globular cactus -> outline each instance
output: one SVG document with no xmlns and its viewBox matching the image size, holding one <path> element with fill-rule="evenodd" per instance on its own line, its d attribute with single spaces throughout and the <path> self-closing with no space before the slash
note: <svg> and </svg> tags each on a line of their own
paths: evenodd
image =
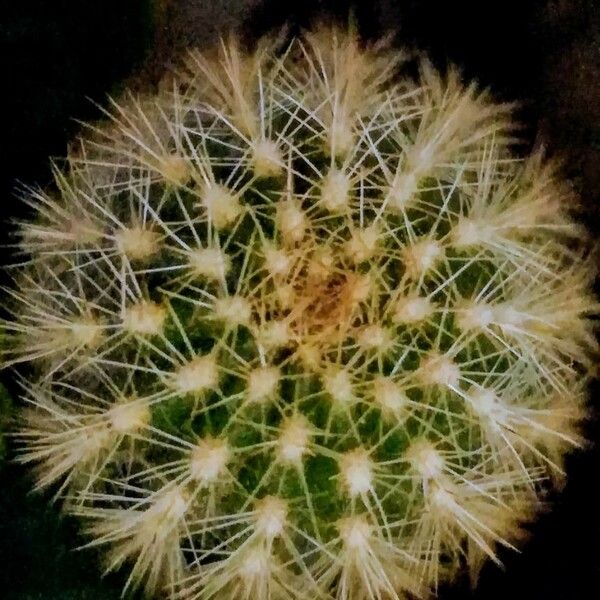
<svg viewBox="0 0 600 600">
<path fill-rule="evenodd" d="M 588 315 L 596 310 L 584 233 L 569 214 L 573 198 L 540 152 L 523 161 L 511 153 L 515 138 L 510 106 L 497 104 L 473 85 L 463 86 L 456 69 L 441 75 L 423 58 L 408 76 L 407 57 L 384 42 L 363 46 L 352 31 L 323 27 L 288 43 L 269 38 L 248 54 L 232 37 L 210 56 L 193 53 L 156 95 L 110 102 L 105 123 L 92 127 L 73 145 L 50 190 L 27 189 L 24 197 L 35 216 L 20 227 L 19 260 L 8 304 L 6 365 L 16 364 L 28 409 L 23 413 L 21 461 L 35 464 L 39 487 L 52 486 L 68 511 L 82 517 L 91 545 L 106 546 L 107 570 L 129 564 L 126 590 L 141 585 L 150 595 L 183 599 L 304 599 L 373 600 L 425 597 L 466 569 L 474 579 L 486 557 L 496 561 L 498 546 L 515 547 L 550 488 L 560 482 L 564 455 L 582 440 L 579 431 L 596 343 Z"/>
</svg>

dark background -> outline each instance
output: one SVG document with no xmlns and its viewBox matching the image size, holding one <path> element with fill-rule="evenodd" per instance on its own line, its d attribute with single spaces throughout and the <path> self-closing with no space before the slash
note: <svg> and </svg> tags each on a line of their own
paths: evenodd
<svg viewBox="0 0 600 600">
<path fill-rule="evenodd" d="M 324 13 L 346 19 L 351 8 L 365 38 L 394 29 L 398 44 L 426 50 L 440 68 L 449 61 L 459 65 L 466 77 L 491 88 L 498 100 L 522 100 L 520 114 L 527 147 L 543 141 L 550 153 L 564 158 L 564 173 L 582 198 L 584 221 L 597 241 L 600 237 L 600 5 L 597 0 L 505 0 L 493 1 L 435 0 L 305 1 L 264 0 L 15 0 L 0 3 L 0 69 L 4 107 L 0 112 L 0 239 L 6 240 L 11 220 L 25 213 L 13 193 L 18 182 L 45 184 L 49 181 L 49 156 L 61 156 L 80 126 L 74 121 L 96 119 L 100 112 L 88 99 L 103 103 L 108 93 L 116 95 L 127 85 L 136 88 L 153 84 L 187 45 L 208 45 L 227 27 L 238 26 L 248 43 L 271 28 L 287 22 L 294 28 L 308 25 Z M 600 440 L 600 424 L 596 414 L 587 425 L 589 448 L 569 458 L 567 487 L 553 499 L 553 508 L 531 527 L 532 537 L 519 554 L 503 552 L 504 572 L 491 564 L 484 568 L 478 589 L 473 594 L 466 581 L 440 593 L 441 600 L 584 600 L 600 597 L 600 452 L 593 440 Z M 0 596 L 7 600 L 119 599 L 124 576 L 118 573 L 99 581 L 98 555 L 90 551 L 72 552 L 80 542 L 75 523 L 61 517 L 46 495 L 27 494 L 31 483 L 22 469 L 0 459 Z M 0 390 L 0 430 L 11 417 Z M 591 391 L 594 405 L 600 396 L 597 384 Z M 13 388 L 6 372 L 0 375 L 7 388 Z M 5 251 L 1 261 L 10 260 Z"/>
</svg>

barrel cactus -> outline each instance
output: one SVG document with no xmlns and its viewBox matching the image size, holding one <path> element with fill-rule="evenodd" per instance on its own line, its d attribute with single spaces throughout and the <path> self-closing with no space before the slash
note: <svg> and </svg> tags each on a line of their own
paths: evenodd
<svg viewBox="0 0 600 600">
<path fill-rule="evenodd" d="M 67 511 L 80 517 L 90 546 L 105 547 L 106 569 L 127 568 L 126 590 L 142 587 L 150 596 L 183 599 L 304 599 L 371 600 L 425 597 L 466 571 L 474 580 L 486 558 L 499 563 L 498 548 L 517 546 L 550 489 L 561 483 L 565 453 L 582 442 L 580 428 L 596 344 L 589 315 L 597 309 L 585 235 L 571 214 L 574 198 L 540 151 L 525 159 L 514 155 L 515 130 L 511 106 L 497 103 L 474 85 L 464 85 L 455 68 L 439 74 L 425 58 L 409 57 L 385 41 L 363 45 L 353 31 L 322 27 L 289 42 L 272 36 L 248 53 L 232 36 L 210 54 L 192 53 L 155 93 L 109 102 L 103 123 L 88 125 L 55 170 L 52 188 L 24 190 L 33 218 L 19 225 L 18 256 L 6 304 L 4 365 L 13 365 L 25 404 L 18 436 L 21 462 L 33 464 L 38 488 L 50 487 Z"/>
</svg>

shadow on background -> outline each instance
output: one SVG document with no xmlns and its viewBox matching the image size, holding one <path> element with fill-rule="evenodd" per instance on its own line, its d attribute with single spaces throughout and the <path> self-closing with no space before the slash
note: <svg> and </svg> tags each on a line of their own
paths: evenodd
<svg viewBox="0 0 600 600">
<path fill-rule="evenodd" d="M 449 61 L 460 65 L 465 75 L 491 87 L 498 100 L 524 100 L 520 114 L 528 147 L 540 136 L 551 153 L 565 156 L 565 172 L 582 198 L 585 220 L 596 239 L 600 238 L 598 191 L 600 187 L 600 13 L 596 0 L 503 0 L 496 3 L 422 0 L 320 1 L 285 2 L 281 0 L 58 0 L 23 0 L 0 9 L 0 57 L 5 88 L 0 164 L 6 170 L 0 183 L 0 215 L 2 243 L 7 237 L 9 219 L 24 216 L 24 207 L 13 196 L 16 181 L 46 185 L 50 176 L 48 156 L 63 156 L 67 143 L 80 129 L 74 119 L 98 119 L 99 111 L 86 97 L 102 103 L 107 93 L 118 94 L 126 79 L 137 87 L 141 78 L 130 78 L 144 66 L 144 78 L 156 82 L 163 68 L 187 45 L 205 45 L 224 28 L 241 24 L 244 37 L 250 42 L 269 29 L 287 23 L 296 28 L 309 25 L 323 11 L 345 18 L 351 4 L 363 34 L 368 38 L 392 29 L 398 31 L 397 42 L 427 51 L 439 67 Z M 554 498 L 552 510 L 531 527 L 532 537 L 521 553 L 502 553 L 506 571 L 487 565 L 475 594 L 465 582 L 441 593 L 441 599 L 582 600 L 597 598 L 600 587 L 600 513 L 597 486 L 600 475 L 600 457 L 597 444 L 568 460 L 568 483 L 563 493 Z M 83 542 L 72 519 L 59 519 L 57 507 L 50 506 L 47 495 L 26 494 L 31 484 L 18 466 L 0 463 L 0 589 L 5 600 L 118 599 L 124 578 L 117 573 L 99 582 L 97 554 L 70 550 Z M 588 439 L 600 441 L 600 427 L 597 417 L 588 424 Z M 594 399 L 600 398 L 597 384 L 591 393 Z M 10 379 L 2 373 L 4 383 L 11 389 Z"/>
</svg>

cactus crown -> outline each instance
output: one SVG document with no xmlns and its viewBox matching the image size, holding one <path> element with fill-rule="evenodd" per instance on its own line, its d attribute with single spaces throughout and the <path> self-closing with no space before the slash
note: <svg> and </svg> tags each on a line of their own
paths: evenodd
<svg viewBox="0 0 600 600">
<path fill-rule="evenodd" d="M 36 463 L 39 486 L 56 485 L 66 507 L 85 521 L 93 544 L 107 544 L 107 568 L 131 565 L 127 588 L 142 584 L 150 594 L 193 599 L 377 599 L 427 595 L 466 564 L 473 577 L 486 557 L 496 560 L 497 545 L 514 546 L 550 483 L 559 479 L 563 454 L 576 443 L 594 339 L 586 314 L 595 309 L 580 231 L 565 211 L 570 194 L 556 180 L 554 167 L 537 154 L 524 161 L 511 156 L 511 110 L 462 82 L 454 69 L 441 76 L 423 59 L 417 79 L 401 75 L 406 56 L 382 43 L 364 47 L 352 32 L 322 28 L 284 46 L 268 39 L 246 54 L 231 37 L 211 59 L 192 52 L 179 75 L 154 96 L 112 102 L 105 123 L 94 127 L 72 147 L 51 191 L 29 190 L 25 196 L 36 217 L 20 227 L 22 262 L 15 274 L 5 363 L 31 363 L 21 380 L 30 409 L 24 413 L 22 461 Z"/>
</svg>

